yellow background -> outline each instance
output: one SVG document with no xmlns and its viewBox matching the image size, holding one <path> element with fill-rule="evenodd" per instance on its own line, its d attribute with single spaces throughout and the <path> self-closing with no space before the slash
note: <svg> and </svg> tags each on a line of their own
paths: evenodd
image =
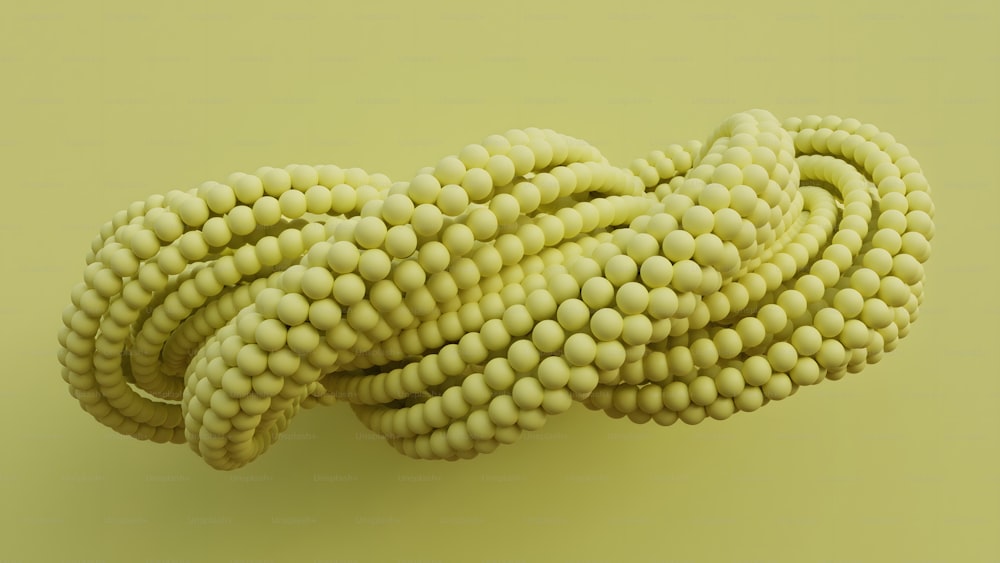
<svg viewBox="0 0 1000 563">
<path fill-rule="evenodd" d="M 1000 11 L 992 1 L 680 2 L 255 2 L 10 2 L 0 18 L 0 126 L 2 267 L 0 323 L 4 381 L 0 389 L 0 560 L 704 561 L 999 561 L 1000 543 L 998 316 L 998 87 Z M 726 115 L 757 106 L 783 117 L 833 113 L 874 123 L 908 145 L 934 187 L 937 232 L 920 319 L 896 351 L 862 373 L 808 389 L 750 415 L 667 428 L 612 420 L 578 406 L 519 443 L 466 463 L 420 462 L 403 457 L 364 430 L 345 405 L 302 412 L 279 445 L 241 472 L 215 472 L 184 446 L 157 445 L 120 437 L 85 414 L 68 394 L 56 360 L 58 321 L 100 225 L 136 199 L 267 165 L 328 163 L 361 167 L 402 179 L 488 134 L 535 125 L 587 139 L 619 166 L 669 142 L 706 138 Z"/>
</svg>

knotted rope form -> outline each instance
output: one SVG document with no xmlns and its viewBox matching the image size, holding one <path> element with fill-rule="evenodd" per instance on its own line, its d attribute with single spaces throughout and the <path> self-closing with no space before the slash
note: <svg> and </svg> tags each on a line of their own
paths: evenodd
<svg viewBox="0 0 1000 563">
<path fill-rule="evenodd" d="M 59 357 L 70 392 L 96 420 L 120 433 L 155 442 L 186 443 L 216 469 L 234 469 L 251 462 L 273 445 L 300 409 L 346 400 L 362 422 L 403 454 L 420 459 L 467 459 L 516 441 L 577 401 L 614 417 L 666 425 L 724 418 L 786 398 L 805 386 L 859 372 L 895 348 L 917 317 L 934 226 L 929 184 L 905 146 L 872 125 L 834 116 L 779 119 L 761 109 L 729 116 L 704 143 L 693 141 L 656 150 L 624 169 L 613 166 L 591 144 L 553 131 L 533 128 L 492 135 L 422 170 L 407 182 L 336 165 L 269 167 L 135 202 L 102 226 L 62 320 Z"/>
</svg>

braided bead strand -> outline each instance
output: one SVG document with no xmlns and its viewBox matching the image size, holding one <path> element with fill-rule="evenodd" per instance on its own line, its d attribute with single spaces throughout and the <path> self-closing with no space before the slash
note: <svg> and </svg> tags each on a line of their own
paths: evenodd
<svg viewBox="0 0 1000 563">
<path fill-rule="evenodd" d="M 347 401 L 361 422 L 402 453 L 417 459 L 468 459 L 515 442 L 576 402 L 614 417 L 665 425 L 723 419 L 793 395 L 800 387 L 858 372 L 896 347 L 917 317 L 934 228 L 930 188 L 917 163 L 892 136 L 858 120 L 815 116 L 779 120 L 764 110 L 751 110 L 726 118 L 707 140 L 667 146 L 618 169 L 589 144 L 547 129 L 530 128 L 492 135 L 418 171 L 408 183 L 333 165 L 270 167 L 135 202 L 102 226 L 87 255 L 84 281 L 73 288 L 58 337 L 64 379 L 87 413 L 120 433 L 161 442 L 186 443 L 216 469 L 236 469 L 268 451 L 301 409 Z"/>
</svg>

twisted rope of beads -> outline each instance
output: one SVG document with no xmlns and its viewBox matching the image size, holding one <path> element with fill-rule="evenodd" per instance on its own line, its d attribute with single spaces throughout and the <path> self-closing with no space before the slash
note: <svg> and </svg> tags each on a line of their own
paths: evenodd
<svg viewBox="0 0 1000 563">
<path fill-rule="evenodd" d="M 719 419 L 786 398 L 802 387 L 860 371 L 895 348 L 917 317 L 934 228 L 930 187 L 906 147 L 872 125 L 834 116 L 779 120 L 766 111 L 753 110 L 727 118 L 706 143 L 674 144 L 618 169 L 585 141 L 535 127 L 490 136 L 401 183 L 357 168 L 295 165 L 233 174 L 226 180 L 135 202 L 101 227 L 62 319 L 59 359 L 71 393 L 94 418 L 119 433 L 157 442 L 186 443 L 216 469 L 235 469 L 257 458 L 276 441 L 300 409 L 346 400 L 364 424 L 410 458 L 463 460 L 511 443 L 577 402 L 616 418 L 667 425 Z"/>
</svg>

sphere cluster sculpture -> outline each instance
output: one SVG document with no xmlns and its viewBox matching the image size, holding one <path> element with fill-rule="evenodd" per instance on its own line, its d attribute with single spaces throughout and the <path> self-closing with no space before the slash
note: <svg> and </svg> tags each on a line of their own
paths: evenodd
<svg viewBox="0 0 1000 563">
<path fill-rule="evenodd" d="M 934 227 L 930 188 L 916 160 L 890 134 L 855 119 L 816 115 L 780 121 L 765 110 L 732 114 L 706 141 L 669 145 L 620 169 L 587 142 L 545 129 L 530 128 L 492 135 L 420 171 L 407 183 L 337 165 L 268 167 L 134 202 L 103 225 L 88 254 L 83 282 L 74 286 L 59 335 L 62 376 L 86 412 L 119 433 L 157 442 L 186 443 L 216 469 L 236 469 L 254 460 L 272 445 L 300 409 L 347 400 L 361 421 L 407 457 L 462 460 L 512 443 L 576 401 L 614 417 L 666 425 L 724 418 L 786 398 L 805 386 L 859 372 L 895 348 L 917 318 Z"/>
</svg>

